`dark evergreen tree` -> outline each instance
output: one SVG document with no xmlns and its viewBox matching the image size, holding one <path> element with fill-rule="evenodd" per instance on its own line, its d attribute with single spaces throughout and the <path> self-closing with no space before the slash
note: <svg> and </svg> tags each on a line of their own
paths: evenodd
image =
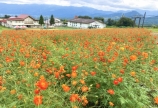
<svg viewBox="0 0 158 108">
<path fill-rule="evenodd" d="M 41 14 L 39 21 L 40 26 L 41 25 L 44 24 L 44 19 L 42 15 Z"/>
<path fill-rule="evenodd" d="M 4 15 L 4 18 L 8 18 L 12 16 L 9 15 Z"/>
<path fill-rule="evenodd" d="M 55 20 L 52 14 L 50 20 L 50 25 L 55 24 Z"/>
</svg>

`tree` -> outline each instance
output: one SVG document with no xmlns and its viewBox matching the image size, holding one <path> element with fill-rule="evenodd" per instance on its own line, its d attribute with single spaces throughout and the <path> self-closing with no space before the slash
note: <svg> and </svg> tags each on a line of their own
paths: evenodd
<svg viewBox="0 0 158 108">
<path fill-rule="evenodd" d="M 121 19 L 117 22 L 117 26 L 133 26 L 134 25 L 134 21 L 132 19 L 125 17 L 124 17 L 120 18 Z"/>
<path fill-rule="evenodd" d="M 50 25 L 55 24 L 55 21 L 53 15 L 51 15 L 50 21 Z"/>
<path fill-rule="evenodd" d="M 106 22 L 106 23 L 108 26 L 112 26 L 116 24 L 116 23 L 113 19 L 109 18 Z"/>
<path fill-rule="evenodd" d="M 42 15 L 41 14 L 39 21 L 40 26 L 41 25 L 44 24 L 44 20 Z"/>
<path fill-rule="evenodd" d="M 104 18 L 102 17 L 94 17 L 94 19 L 100 21 L 104 22 Z"/>
<path fill-rule="evenodd" d="M 8 18 L 12 16 L 9 15 L 4 15 L 4 18 Z"/>
<path fill-rule="evenodd" d="M 90 19 L 93 19 L 89 16 L 78 16 L 78 18 Z"/>
</svg>

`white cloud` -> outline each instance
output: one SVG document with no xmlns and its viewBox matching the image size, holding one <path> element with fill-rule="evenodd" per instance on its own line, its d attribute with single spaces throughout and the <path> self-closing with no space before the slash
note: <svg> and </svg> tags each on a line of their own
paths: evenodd
<svg viewBox="0 0 158 108">
<path fill-rule="evenodd" d="M 124 10 L 142 9 L 147 10 L 158 10 L 158 0 L 0 0 L 0 3 L 4 3 L 21 4 L 52 4 L 66 6 L 85 6 L 95 8 L 101 10 L 111 11 Z"/>
</svg>

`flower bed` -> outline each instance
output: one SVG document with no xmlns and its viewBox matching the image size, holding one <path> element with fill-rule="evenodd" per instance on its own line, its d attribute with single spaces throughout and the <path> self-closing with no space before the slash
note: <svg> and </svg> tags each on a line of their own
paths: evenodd
<svg viewBox="0 0 158 108">
<path fill-rule="evenodd" d="M 81 108 L 83 107 L 103 108 L 113 107 L 118 108 L 140 108 L 157 107 L 158 103 L 158 79 L 158 59 L 157 55 L 158 51 L 158 47 L 155 43 L 155 39 L 148 30 L 142 29 L 103 29 L 101 30 L 97 29 L 95 30 L 51 30 L 29 30 L 17 31 L 15 30 L 3 31 L 0 37 L 0 107 L 4 107 L 11 108 L 16 107 L 36 108 L 34 107 L 43 108 Z"/>
</svg>

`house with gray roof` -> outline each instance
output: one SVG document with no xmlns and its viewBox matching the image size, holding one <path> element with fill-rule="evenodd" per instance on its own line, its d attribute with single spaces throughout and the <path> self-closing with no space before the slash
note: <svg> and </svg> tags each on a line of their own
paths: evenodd
<svg viewBox="0 0 158 108">
<path fill-rule="evenodd" d="M 87 19 L 79 18 L 75 18 L 71 20 L 69 20 L 67 25 L 68 27 L 79 28 L 85 29 L 90 28 L 104 28 L 107 26 L 105 24 L 100 21 L 97 21 L 93 19 Z"/>
</svg>

